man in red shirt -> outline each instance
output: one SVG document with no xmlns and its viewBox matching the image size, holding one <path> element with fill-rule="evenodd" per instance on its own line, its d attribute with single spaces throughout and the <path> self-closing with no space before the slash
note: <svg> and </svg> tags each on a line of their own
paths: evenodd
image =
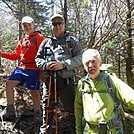
<svg viewBox="0 0 134 134">
<path fill-rule="evenodd" d="M 34 31 L 35 25 L 34 21 L 31 17 L 27 16 L 26 16 L 22 18 L 22 22 L 21 23 L 23 28 L 25 32 L 26 33 L 24 37 L 21 38 L 16 48 L 16 52 L 14 53 L 5 53 L 1 51 L 0 50 L 1 57 L 6 58 L 12 60 L 18 60 L 19 58 L 20 62 L 19 64 L 16 68 L 12 74 L 8 79 L 6 85 L 6 91 L 7 103 L 7 107 L 3 113 L 3 119 L 8 120 L 15 117 L 14 102 L 14 87 L 15 87 L 19 84 L 23 85 L 25 82 L 28 89 L 29 89 L 32 96 L 33 103 L 34 109 L 35 114 L 34 112 L 35 121 L 39 122 L 41 119 L 40 100 L 40 96 L 39 89 L 40 91 L 39 73 L 40 71 L 38 67 L 36 66 L 35 59 L 36 54 L 39 47 L 39 46 L 44 39 L 44 37 L 38 32 Z"/>
</svg>

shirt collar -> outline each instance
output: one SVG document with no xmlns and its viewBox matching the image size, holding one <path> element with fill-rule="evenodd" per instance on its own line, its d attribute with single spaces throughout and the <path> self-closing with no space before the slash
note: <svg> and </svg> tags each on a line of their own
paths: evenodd
<svg viewBox="0 0 134 134">
<path fill-rule="evenodd" d="M 96 78 L 95 81 L 99 81 L 98 82 L 103 80 L 104 78 L 104 71 L 101 71 L 100 76 L 97 80 Z M 84 78 L 83 80 L 85 81 L 89 81 L 91 79 L 89 75 L 87 74 Z"/>
</svg>

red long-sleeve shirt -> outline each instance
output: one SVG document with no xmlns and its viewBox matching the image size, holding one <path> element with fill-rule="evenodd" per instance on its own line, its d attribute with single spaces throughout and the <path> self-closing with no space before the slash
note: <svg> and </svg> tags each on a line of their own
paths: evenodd
<svg viewBox="0 0 134 134">
<path fill-rule="evenodd" d="M 14 53 L 6 53 L 2 52 L 2 57 L 5 58 L 12 60 L 16 60 L 20 59 L 20 63 L 19 63 L 18 67 L 28 69 L 32 69 L 39 70 L 39 69 L 36 65 L 35 61 L 35 57 L 37 53 L 39 47 L 41 43 L 44 39 L 44 38 L 39 32 L 35 32 L 29 35 L 26 35 L 20 39 L 20 40 L 16 48 L 16 52 Z M 32 39 L 33 37 L 35 41 L 33 42 Z M 35 45 L 34 42 L 36 43 Z M 35 35 L 35 39 L 34 37 Z"/>
</svg>

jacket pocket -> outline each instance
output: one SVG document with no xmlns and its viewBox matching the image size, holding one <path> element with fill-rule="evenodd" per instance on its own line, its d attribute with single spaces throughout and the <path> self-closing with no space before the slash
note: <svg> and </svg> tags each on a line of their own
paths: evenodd
<svg viewBox="0 0 134 134">
<path fill-rule="evenodd" d="M 58 71 L 58 75 L 63 78 L 69 78 L 75 76 L 76 72 L 75 74 L 75 70 L 70 70 L 65 69 Z"/>
</svg>

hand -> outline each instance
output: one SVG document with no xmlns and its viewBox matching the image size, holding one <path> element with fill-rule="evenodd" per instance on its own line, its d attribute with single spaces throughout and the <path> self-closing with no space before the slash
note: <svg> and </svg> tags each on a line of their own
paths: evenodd
<svg viewBox="0 0 134 134">
<path fill-rule="evenodd" d="M 3 39 L 0 45 L 0 50 L 2 50 L 2 46 L 4 45 L 4 41 Z"/>
<path fill-rule="evenodd" d="M 2 54 L 2 50 L 0 50 L 0 58 Z"/>
<path fill-rule="evenodd" d="M 40 73 L 39 78 L 40 82 L 44 82 L 45 80 L 45 78 L 42 73 L 41 75 Z"/>
<path fill-rule="evenodd" d="M 60 60 L 56 60 L 54 61 L 48 62 L 46 66 L 46 70 L 54 70 L 54 71 L 63 69 L 64 67 L 62 63 L 63 62 L 58 61 Z"/>
<path fill-rule="evenodd" d="M 3 39 L 0 45 L 0 56 L 1 58 L 2 50 L 2 46 L 4 45 L 4 41 Z"/>
</svg>

